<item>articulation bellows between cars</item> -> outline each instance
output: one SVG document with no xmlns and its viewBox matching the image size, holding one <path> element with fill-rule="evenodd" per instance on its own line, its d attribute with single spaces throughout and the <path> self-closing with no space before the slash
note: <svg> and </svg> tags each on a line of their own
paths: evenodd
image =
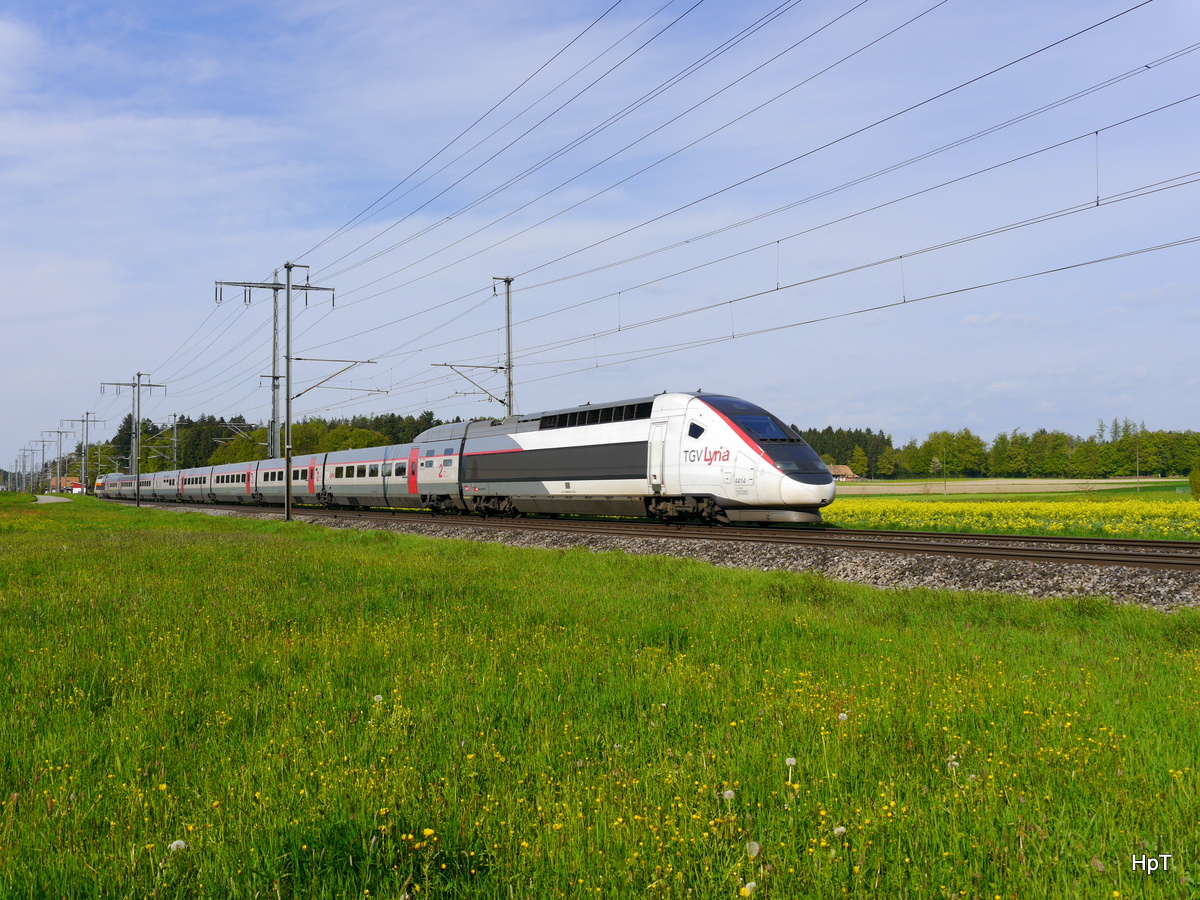
<svg viewBox="0 0 1200 900">
<path fill-rule="evenodd" d="M 426 508 L 436 513 L 474 512 L 486 515 L 577 514 L 699 519 L 716 522 L 820 522 L 820 511 L 835 499 L 834 480 L 817 454 L 785 424 L 759 406 L 730 396 L 665 392 L 654 397 L 482 421 L 441 425 L 420 434 L 412 444 L 293 456 L 291 488 L 294 502 L 339 507 Z M 141 496 L 146 499 L 283 504 L 285 496 L 285 460 L 274 459 L 141 475 Z M 97 495 L 109 499 L 133 499 L 135 487 L 133 475 L 109 474 L 97 481 Z"/>
</svg>

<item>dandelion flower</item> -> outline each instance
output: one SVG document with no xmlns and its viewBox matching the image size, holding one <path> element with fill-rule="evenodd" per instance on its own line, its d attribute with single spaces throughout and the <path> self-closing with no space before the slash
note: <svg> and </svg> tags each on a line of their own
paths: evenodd
<svg viewBox="0 0 1200 900">
<path fill-rule="evenodd" d="M 168 850 L 171 852 L 178 852 L 187 849 L 188 845 L 185 841 L 178 839 L 168 845 Z"/>
<path fill-rule="evenodd" d="M 728 801 L 732 801 L 735 796 L 735 792 L 731 789 L 727 789 L 722 793 L 722 797 Z"/>
<path fill-rule="evenodd" d="M 756 891 L 756 882 L 747 882 L 739 891 L 739 895 L 743 897 L 749 897 Z"/>
<path fill-rule="evenodd" d="M 761 851 L 761 847 L 759 843 L 755 841 L 751 841 L 747 843 L 746 847 L 748 855 L 751 859 L 758 857 Z"/>
</svg>

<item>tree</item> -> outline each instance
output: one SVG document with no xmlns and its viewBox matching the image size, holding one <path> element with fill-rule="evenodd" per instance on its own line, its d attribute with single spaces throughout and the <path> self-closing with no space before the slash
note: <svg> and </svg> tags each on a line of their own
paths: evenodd
<svg viewBox="0 0 1200 900">
<path fill-rule="evenodd" d="M 861 447 L 856 445 L 853 449 L 851 453 L 848 465 L 854 474 L 861 477 L 865 477 L 868 473 L 868 461 L 866 452 Z"/>
<path fill-rule="evenodd" d="M 890 478 L 894 476 L 896 468 L 895 452 L 889 444 L 881 453 L 876 463 L 875 473 L 876 477 L 885 478 Z"/>
<path fill-rule="evenodd" d="M 1193 501 L 1200 501 L 1200 455 L 1194 461 L 1189 476 L 1189 483 Z"/>
<path fill-rule="evenodd" d="M 1029 475 L 1029 437 L 1015 428 L 1009 436 L 1009 443 L 1007 457 L 1006 468 L 1003 474 L 1007 477 L 1025 477 Z"/>
<path fill-rule="evenodd" d="M 955 434 L 953 444 L 954 451 L 953 455 L 957 462 L 957 471 L 961 474 L 974 477 L 983 475 L 986 463 L 987 448 L 983 439 L 973 433 L 968 429 L 964 428 Z"/>
<path fill-rule="evenodd" d="M 1009 440 L 1008 433 L 1001 432 L 996 435 L 988 452 L 987 461 L 987 473 L 993 477 L 1003 477 L 1007 470 L 1008 462 Z"/>
<path fill-rule="evenodd" d="M 319 448 L 319 452 L 330 452 L 340 450 L 382 446 L 390 443 L 388 437 L 382 433 L 364 428 L 353 428 L 349 425 L 343 424 L 329 430 L 322 439 Z"/>
</svg>

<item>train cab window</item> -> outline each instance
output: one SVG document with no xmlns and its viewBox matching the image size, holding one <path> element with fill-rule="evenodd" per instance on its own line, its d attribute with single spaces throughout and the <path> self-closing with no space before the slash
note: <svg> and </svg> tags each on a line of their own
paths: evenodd
<svg viewBox="0 0 1200 900">
<path fill-rule="evenodd" d="M 701 437 L 705 431 L 704 427 L 698 423 L 694 422 L 689 424 L 688 436 L 693 439 L 697 439 Z"/>
<path fill-rule="evenodd" d="M 371 464 L 369 467 L 368 477 L 374 478 L 379 476 L 379 464 Z"/>
</svg>

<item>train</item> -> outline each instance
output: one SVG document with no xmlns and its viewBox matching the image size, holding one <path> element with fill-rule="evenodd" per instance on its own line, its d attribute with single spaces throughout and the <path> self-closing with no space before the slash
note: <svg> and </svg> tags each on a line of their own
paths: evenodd
<svg viewBox="0 0 1200 900">
<path fill-rule="evenodd" d="M 822 509 L 835 500 L 835 480 L 816 452 L 780 419 L 753 403 L 732 396 L 699 392 L 663 392 L 654 396 L 495 419 L 439 425 L 419 434 L 411 444 L 293 455 L 291 467 L 292 502 L 335 508 L 386 508 L 421 509 L 442 514 L 517 515 L 590 515 L 700 521 L 719 524 L 820 523 Z M 274 459 L 141 474 L 140 495 L 147 500 L 282 505 L 285 501 L 287 460 Z M 135 476 L 115 473 L 100 477 L 95 492 L 103 499 L 135 499 Z"/>
</svg>

